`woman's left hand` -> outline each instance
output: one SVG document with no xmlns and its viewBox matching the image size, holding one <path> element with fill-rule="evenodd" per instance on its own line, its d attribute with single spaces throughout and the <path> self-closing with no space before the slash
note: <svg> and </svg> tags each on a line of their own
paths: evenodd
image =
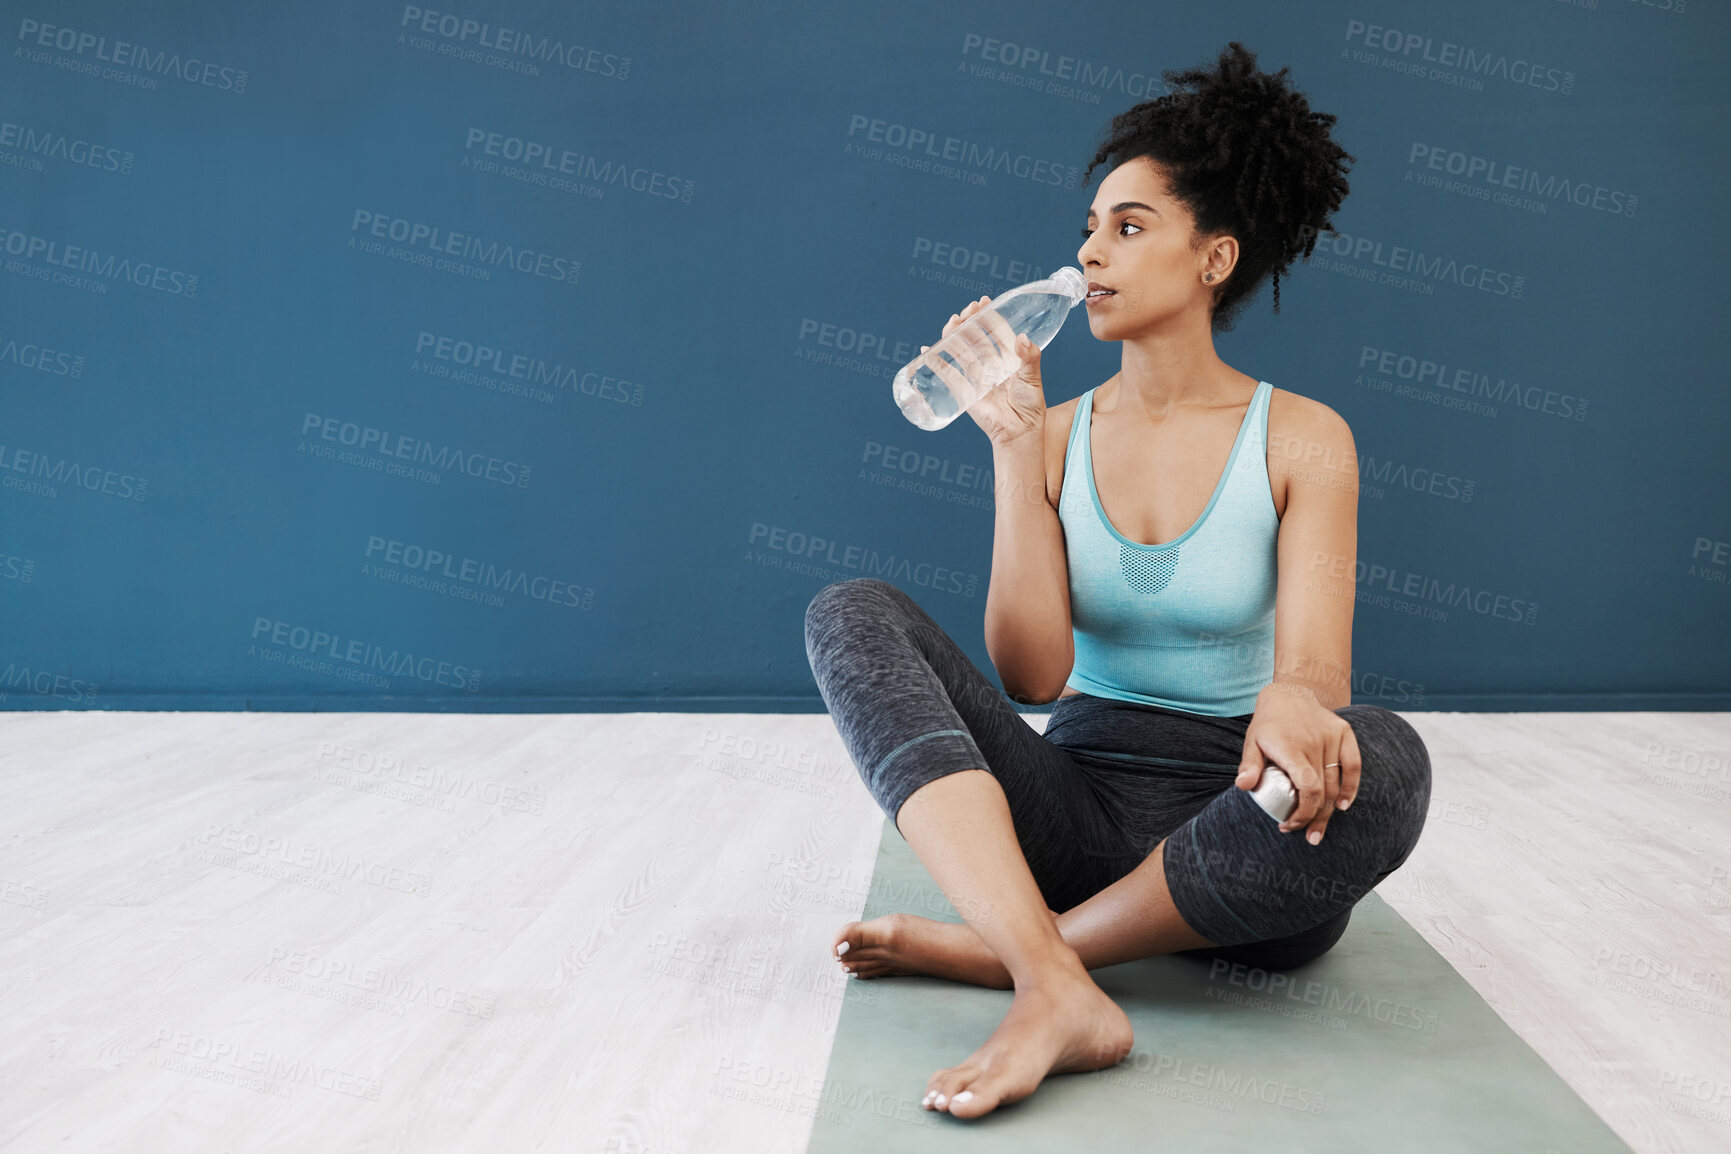
<svg viewBox="0 0 1731 1154">
<path fill-rule="evenodd" d="M 1318 845 L 1335 810 L 1345 809 L 1357 793 L 1362 763 L 1350 723 L 1320 703 L 1308 688 L 1291 683 L 1274 682 L 1262 689 L 1246 735 L 1236 787 L 1250 791 L 1259 784 L 1264 766 L 1272 762 L 1288 775 L 1299 795 L 1295 809 L 1279 827 L 1282 832 L 1308 827 L 1307 841 Z"/>
</svg>

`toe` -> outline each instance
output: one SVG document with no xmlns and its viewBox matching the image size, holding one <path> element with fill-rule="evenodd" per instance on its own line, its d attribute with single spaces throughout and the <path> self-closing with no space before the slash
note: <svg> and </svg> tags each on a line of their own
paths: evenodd
<svg viewBox="0 0 1731 1154">
<path fill-rule="evenodd" d="M 965 1088 L 950 1099 L 948 1112 L 957 1117 L 968 1119 L 974 1118 L 989 1112 L 996 1107 L 997 1102 L 989 1100 L 971 1088 Z"/>
<path fill-rule="evenodd" d="M 841 957 L 846 955 L 853 946 L 858 944 L 859 936 L 858 931 L 860 926 L 860 922 L 850 922 L 842 927 L 833 938 L 831 948 L 832 956 Z"/>
<path fill-rule="evenodd" d="M 974 1076 L 972 1067 L 956 1067 L 938 1071 L 928 1082 L 927 1102 L 932 1108 L 940 1110 L 948 1109 L 951 1096 L 957 1092 L 963 1090 Z"/>
</svg>

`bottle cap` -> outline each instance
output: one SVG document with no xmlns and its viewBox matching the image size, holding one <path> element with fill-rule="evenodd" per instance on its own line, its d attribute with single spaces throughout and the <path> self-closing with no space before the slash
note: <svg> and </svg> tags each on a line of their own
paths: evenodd
<svg viewBox="0 0 1731 1154">
<path fill-rule="evenodd" d="M 1070 266 L 1058 268 L 1048 279 L 1057 290 L 1070 297 L 1072 307 L 1084 300 L 1087 293 L 1087 281 L 1080 269 Z"/>
</svg>

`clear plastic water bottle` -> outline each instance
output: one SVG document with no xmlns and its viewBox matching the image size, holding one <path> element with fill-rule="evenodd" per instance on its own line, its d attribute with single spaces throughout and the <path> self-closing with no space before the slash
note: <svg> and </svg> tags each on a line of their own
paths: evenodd
<svg viewBox="0 0 1731 1154">
<path fill-rule="evenodd" d="M 1048 277 L 1006 291 L 903 368 L 895 376 L 892 388 L 895 401 L 909 420 L 924 430 L 938 430 L 948 425 L 984 395 L 1013 377 L 1022 366 L 1012 338 L 1002 345 L 992 331 L 1003 326 L 988 323 L 987 314 L 998 314 L 1014 333 L 1023 334 L 1043 349 L 1053 339 L 1074 306 L 1085 300 L 1088 284 L 1080 269 L 1064 266 Z M 943 366 L 941 375 L 933 366 Z"/>
</svg>

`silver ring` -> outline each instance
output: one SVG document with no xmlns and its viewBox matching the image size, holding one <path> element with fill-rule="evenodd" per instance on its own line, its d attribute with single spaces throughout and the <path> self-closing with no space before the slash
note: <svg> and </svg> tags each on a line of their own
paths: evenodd
<svg viewBox="0 0 1731 1154">
<path fill-rule="evenodd" d="M 1329 763 L 1323 767 L 1325 768 L 1334 767 L 1339 767 L 1341 763 Z"/>
</svg>

